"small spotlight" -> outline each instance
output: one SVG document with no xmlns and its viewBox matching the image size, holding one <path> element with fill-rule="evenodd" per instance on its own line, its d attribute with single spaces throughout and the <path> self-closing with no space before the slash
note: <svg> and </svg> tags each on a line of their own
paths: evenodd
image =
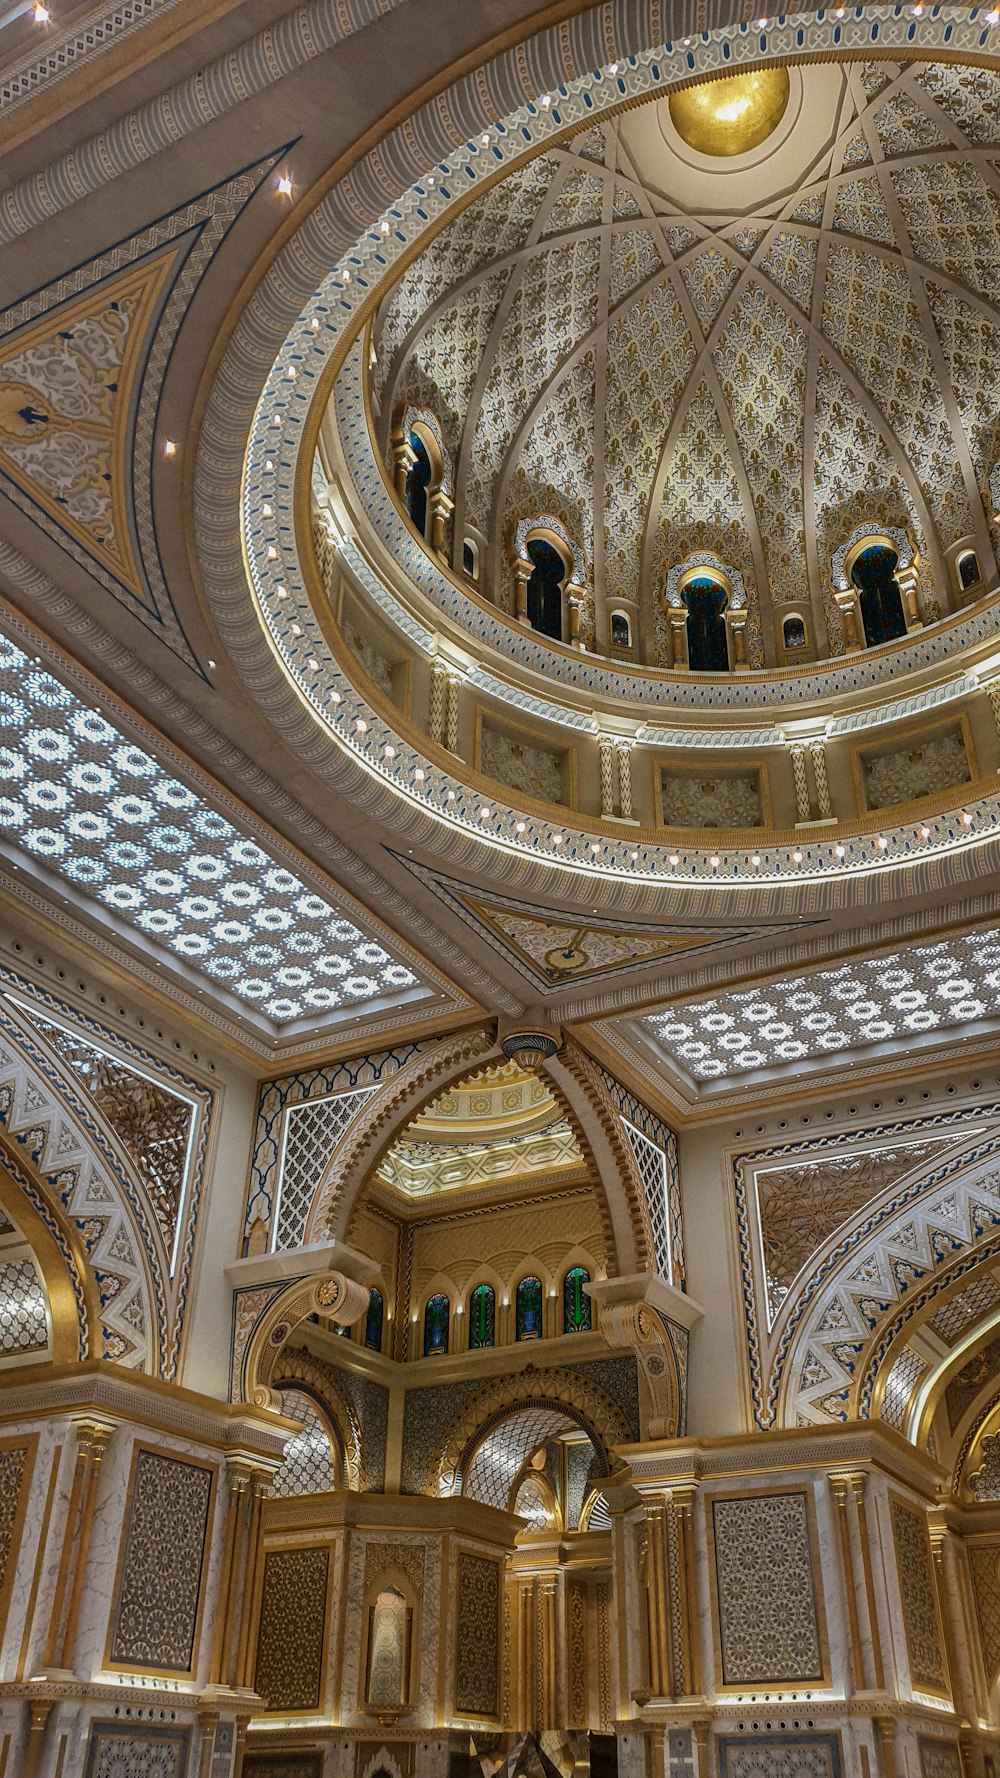
<svg viewBox="0 0 1000 1778">
<path fill-rule="evenodd" d="M 169 439 L 164 441 L 163 446 L 163 454 L 167 457 L 174 457 L 177 453 L 177 445 L 175 441 Z"/>
<path fill-rule="evenodd" d="M 33 16 L 34 22 L 42 24 L 49 22 L 51 16 L 50 11 L 42 2 L 42 0 L 36 0 L 33 10 Z"/>
<path fill-rule="evenodd" d="M 278 177 L 276 184 L 277 194 L 287 197 L 293 196 L 293 181 L 289 175 L 285 174 Z"/>
</svg>

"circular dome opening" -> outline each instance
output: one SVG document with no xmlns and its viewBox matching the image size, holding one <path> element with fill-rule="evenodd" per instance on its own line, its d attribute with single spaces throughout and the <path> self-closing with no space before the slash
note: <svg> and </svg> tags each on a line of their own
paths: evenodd
<svg viewBox="0 0 1000 1778">
<path fill-rule="evenodd" d="M 790 82 L 787 67 L 777 67 L 752 71 L 682 89 L 669 97 L 670 118 L 681 139 L 697 152 L 716 157 L 733 157 L 749 152 L 764 142 L 774 131 L 784 115 L 790 97 Z"/>
</svg>

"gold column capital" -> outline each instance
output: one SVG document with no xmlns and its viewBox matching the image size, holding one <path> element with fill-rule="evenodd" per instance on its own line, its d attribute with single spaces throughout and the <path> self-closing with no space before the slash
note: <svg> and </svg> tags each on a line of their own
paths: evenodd
<svg viewBox="0 0 1000 1778">
<path fill-rule="evenodd" d="M 699 1493 L 698 1486 L 692 1482 L 673 1486 L 670 1490 L 670 1498 L 673 1505 L 682 1513 L 686 1515 L 692 1513 Z"/>
<path fill-rule="evenodd" d="M 91 1459 L 94 1464 L 99 1464 L 117 1428 L 115 1423 L 87 1416 L 74 1417 L 73 1424 L 79 1450 Z"/>
</svg>

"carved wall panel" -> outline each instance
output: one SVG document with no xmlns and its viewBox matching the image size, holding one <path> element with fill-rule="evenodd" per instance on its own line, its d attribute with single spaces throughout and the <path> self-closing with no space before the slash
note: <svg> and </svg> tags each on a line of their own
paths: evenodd
<svg viewBox="0 0 1000 1778">
<path fill-rule="evenodd" d="M 942 1646 L 939 1613 L 929 1534 L 925 1514 L 900 1500 L 894 1498 L 891 1503 L 892 1526 L 912 1683 L 916 1688 L 947 1696 L 948 1682 Z"/>
<path fill-rule="evenodd" d="M 563 802 L 564 753 L 532 744 L 526 740 L 514 739 L 485 724 L 481 729 L 479 767 L 483 774 L 541 801 L 559 803 Z"/>
<path fill-rule="evenodd" d="M 292 1751 L 263 1754 L 248 1754 L 245 1759 L 243 1769 L 244 1778 L 322 1778 L 323 1752 L 301 1752 Z"/>
<path fill-rule="evenodd" d="M 91 1726 L 83 1778 L 186 1778 L 190 1735 L 189 1728 L 173 1726 L 149 1726 L 116 1722 L 95 1722 Z"/>
<path fill-rule="evenodd" d="M 697 828 L 747 828 L 761 825 L 762 817 L 761 787 L 758 773 L 745 776 L 717 775 L 707 769 L 699 772 L 673 773 L 660 771 L 660 793 L 663 824 L 670 826 Z"/>
<path fill-rule="evenodd" d="M 838 1734 L 778 1734 L 765 1737 L 724 1736 L 719 1738 L 718 1747 L 720 1778 L 844 1778 L 840 1738 Z"/>
<path fill-rule="evenodd" d="M 920 1736 L 918 1742 L 921 1778 L 963 1778 L 963 1766 L 957 1743 L 936 1738 Z"/>
<path fill-rule="evenodd" d="M 3 1627 L 15 1573 L 22 1527 L 38 1435 L 31 1435 L 0 1444 L 0 1634 Z"/>
<path fill-rule="evenodd" d="M 458 1609 L 456 1655 L 456 1711 L 474 1717 L 496 1717 L 499 1709 L 499 1619 L 501 1572 L 497 1561 L 460 1550 L 458 1558 Z"/>
<path fill-rule="evenodd" d="M 926 737 L 914 737 L 911 743 L 903 748 L 862 759 L 862 776 L 868 808 L 879 809 L 902 804 L 969 781 L 972 776 L 965 744 L 960 727 L 956 726 L 946 731 Z"/>
<path fill-rule="evenodd" d="M 968 1546 L 969 1567 L 985 1666 L 988 1680 L 991 1684 L 1000 1669 L 1000 1543 L 985 1544 L 975 1543 Z"/>
<path fill-rule="evenodd" d="M 129 1492 L 131 1505 L 120 1557 L 117 1597 L 109 1655 L 109 1664 L 181 1673 L 193 1671 L 215 1478 L 213 1468 L 140 1447 L 134 1456 Z"/>
<path fill-rule="evenodd" d="M 800 1684 L 822 1681 L 825 1665 L 823 1635 L 816 1594 L 814 1544 L 809 1503 L 806 1493 L 797 1491 L 750 1497 L 715 1498 L 710 1505 L 723 1685 Z"/>
<path fill-rule="evenodd" d="M 314 1546 L 295 1549 L 270 1549 L 265 1555 L 254 1687 L 266 1699 L 268 1712 L 315 1711 L 320 1704 L 327 1604 L 329 1549 Z"/>
</svg>

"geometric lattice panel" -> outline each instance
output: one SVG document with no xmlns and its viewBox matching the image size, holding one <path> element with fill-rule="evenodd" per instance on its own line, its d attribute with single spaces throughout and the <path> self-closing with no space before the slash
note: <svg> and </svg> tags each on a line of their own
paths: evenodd
<svg viewBox="0 0 1000 1778">
<path fill-rule="evenodd" d="M 90 1730 L 84 1778 L 187 1778 L 190 1730 L 186 1728 L 150 1726 L 117 1722 L 93 1722 Z"/>
<path fill-rule="evenodd" d="M 322 1662 L 326 1622 L 329 1551 L 325 1546 L 293 1549 L 271 1549 L 265 1554 L 255 1684 L 268 1712 L 315 1711 L 319 1705 L 322 1682 Z"/>
<path fill-rule="evenodd" d="M 311 1101 L 290 1107 L 286 1115 L 278 1192 L 280 1201 L 275 1247 L 283 1252 L 301 1245 L 309 1212 L 322 1176 L 342 1136 L 357 1113 L 370 1097 L 373 1089 L 369 1088 L 317 1101 Z"/>
<path fill-rule="evenodd" d="M 168 947 L 182 962 L 280 1026 L 296 1018 L 353 1005 L 416 985 L 415 975 L 211 804 L 165 770 L 162 765 L 7 638 L 0 636 L 0 822 L 6 839 L 70 885 L 70 893 L 101 905 L 143 937 Z"/>
<path fill-rule="evenodd" d="M 139 1449 L 133 1467 L 129 1517 L 125 1530 L 118 1599 L 110 1657 L 114 1664 L 187 1673 L 192 1670 L 203 1579 L 207 1558 L 205 1544 L 212 1493 L 213 1470 L 156 1451 Z"/>
<path fill-rule="evenodd" d="M 464 1715 L 495 1717 L 498 1709 L 500 1567 L 496 1561 L 461 1550 L 458 1560 L 458 1613 L 456 1659 L 456 1709 Z"/>
<path fill-rule="evenodd" d="M 932 1553 L 925 1514 L 897 1498 L 891 1501 L 892 1525 L 911 1678 L 914 1688 L 942 1695 L 947 1693 L 947 1676 L 941 1643 L 939 1615 Z"/>
<path fill-rule="evenodd" d="M 667 1157 L 663 1151 L 626 1120 L 622 1119 L 623 1128 L 631 1146 L 649 1206 L 650 1218 L 658 1269 L 661 1277 L 668 1282 L 672 1280 L 671 1236 L 668 1191 Z"/>
<path fill-rule="evenodd" d="M 801 1491 L 767 1495 L 712 1500 L 712 1512 L 723 1684 L 735 1686 L 820 1682 L 825 1671 L 818 1619 L 807 1494 Z"/>
<path fill-rule="evenodd" d="M 728 992 L 644 1018 L 640 1024 L 700 1082 L 847 1052 L 932 1031 L 942 1031 L 993 1016 L 1000 965 L 1000 945 L 997 932 L 981 932 L 811 972 L 747 990 Z"/>
<path fill-rule="evenodd" d="M 48 1334 L 45 1296 L 33 1261 L 27 1257 L 0 1263 L 0 1359 L 43 1353 L 48 1349 Z"/>
<path fill-rule="evenodd" d="M 300 1390 L 281 1389 L 281 1412 L 286 1416 L 303 1422 L 303 1429 L 290 1440 L 285 1448 L 284 1462 L 272 1480 L 271 1493 L 278 1497 L 300 1496 L 333 1491 L 338 1485 L 337 1473 L 338 1467 L 329 1432 L 310 1397 Z"/>
</svg>

